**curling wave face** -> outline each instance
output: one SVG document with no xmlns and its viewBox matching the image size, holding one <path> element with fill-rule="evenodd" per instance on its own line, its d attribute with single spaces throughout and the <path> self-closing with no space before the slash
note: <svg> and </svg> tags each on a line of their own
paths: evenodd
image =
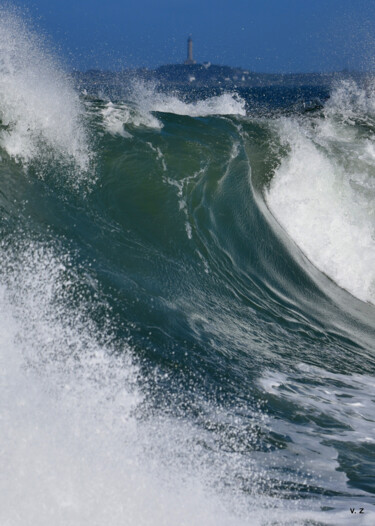
<svg viewBox="0 0 375 526">
<path fill-rule="evenodd" d="M 353 82 L 345 82 L 335 89 L 321 117 L 311 120 L 283 119 L 277 123 L 279 136 L 288 153 L 281 161 L 267 193 L 267 202 L 274 215 L 313 264 L 338 284 L 363 301 L 375 303 L 375 147 L 373 131 L 373 114 L 368 109 L 374 107 L 374 96 L 371 91 L 359 87 Z"/>
<path fill-rule="evenodd" d="M 19 526 L 29 524 L 193 525 L 352 524 L 348 507 L 366 508 L 362 524 L 372 524 L 375 462 L 372 434 L 374 353 L 373 102 L 371 84 L 340 83 L 330 95 L 323 89 L 313 94 L 321 100 L 310 113 L 294 109 L 301 98 L 312 104 L 310 90 L 266 91 L 264 96 L 273 110 L 256 112 L 252 90 L 238 94 L 190 92 L 188 97 L 135 82 L 122 98 L 99 97 L 88 80 L 81 99 L 42 42 L 15 13 L 3 8 L 0 25 L 0 258 L 0 300 L 1 422 L 0 522 Z"/>
</svg>

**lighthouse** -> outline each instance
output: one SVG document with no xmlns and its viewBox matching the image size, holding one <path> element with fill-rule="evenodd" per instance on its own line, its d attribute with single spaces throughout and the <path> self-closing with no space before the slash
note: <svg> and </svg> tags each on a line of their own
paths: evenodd
<svg viewBox="0 0 375 526">
<path fill-rule="evenodd" d="M 186 65 L 192 65 L 196 63 L 196 62 L 193 58 L 193 42 L 191 36 L 189 36 L 187 42 L 187 58 L 184 63 Z"/>
</svg>

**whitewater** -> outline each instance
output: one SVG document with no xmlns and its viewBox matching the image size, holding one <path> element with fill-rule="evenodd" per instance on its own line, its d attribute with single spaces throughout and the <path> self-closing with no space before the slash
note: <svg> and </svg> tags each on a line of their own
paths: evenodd
<svg viewBox="0 0 375 526">
<path fill-rule="evenodd" d="M 371 78 L 338 80 L 332 88 L 264 89 L 260 108 L 258 91 L 246 90 L 180 93 L 136 79 L 128 86 L 98 86 L 88 74 L 77 79 L 67 72 L 46 41 L 18 11 L 0 7 L 0 524 L 16 526 L 41 525 L 310 525 L 353 524 L 353 507 L 362 526 L 374 524 L 375 462 L 375 233 L 375 81 Z"/>
</svg>

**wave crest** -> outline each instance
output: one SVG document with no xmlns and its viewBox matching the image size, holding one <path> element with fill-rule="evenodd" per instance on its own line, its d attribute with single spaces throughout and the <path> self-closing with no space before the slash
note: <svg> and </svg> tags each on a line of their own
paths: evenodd
<svg viewBox="0 0 375 526">
<path fill-rule="evenodd" d="M 89 143 L 89 138 L 84 125 L 83 109 L 78 96 L 72 87 L 67 75 L 56 65 L 56 61 L 41 38 L 35 34 L 15 11 L 0 7 L 0 145 L 12 159 L 27 165 L 35 161 L 51 159 L 66 163 L 73 163 L 75 168 L 82 172 L 88 170 L 93 158 Z"/>
<path fill-rule="evenodd" d="M 342 287 L 363 301 L 375 303 L 375 217 L 373 212 L 375 204 L 375 138 L 367 123 L 363 126 L 363 114 L 369 115 L 368 107 L 375 109 L 375 100 L 367 88 L 361 88 L 352 82 L 344 82 L 335 89 L 324 110 L 324 118 L 315 120 L 280 119 L 276 126 L 281 141 L 289 152 L 276 170 L 266 197 L 269 207 L 276 218 L 312 263 Z"/>
</svg>

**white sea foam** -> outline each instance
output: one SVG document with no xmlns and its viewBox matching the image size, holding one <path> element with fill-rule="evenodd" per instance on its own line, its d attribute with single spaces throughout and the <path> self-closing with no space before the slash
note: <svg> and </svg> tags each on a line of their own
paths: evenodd
<svg viewBox="0 0 375 526">
<path fill-rule="evenodd" d="M 32 161 L 38 160 L 42 162 L 50 158 L 65 162 L 73 163 L 78 171 L 83 171 L 89 168 L 92 156 L 87 135 L 82 120 L 83 113 L 78 96 L 72 88 L 66 75 L 55 65 L 55 61 L 40 38 L 28 28 L 26 23 L 15 12 L 0 6 L 0 126 L 0 146 L 5 149 L 9 156 L 26 165 Z"/>
<path fill-rule="evenodd" d="M 359 86 L 354 80 L 350 79 L 344 80 L 337 84 L 334 88 L 329 99 L 326 104 L 324 110 L 325 115 L 331 118 L 335 117 L 350 123 L 360 119 L 368 121 L 375 117 L 375 83 L 373 78 L 370 77 Z"/>
<path fill-rule="evenodd" d="M 141 107 L 150 111 L 183 115 L 194 117 L 200 117 L 212 115 L 246 115 L 245 102 L 237 94 L 229 93 L 225 93 L 217 96 L 213 96 L 206 99 L 193 102 L 187 102 L 181 99 L 178 95 L 163 93 L 157 90 L 153 84 L 147 84 L 139 82 L 135 82 L 132 87 L 132 97 Z"/>
<path fill-rule="evenodd" d="M 343 288 L 364 301 L 375 303 L 375 137 L 370 133 L 361 133 L 353 120 L 359 116 L 359 110 L 373 105 L 374 101 L 367 101 L 369 94 L 356 87 L 357 98 L 352 105 L 354 88 L 352 83 L 338 87 L 327 106 L 325 118 L 313 123 L 291 119 L 280 119 L 276 126 L 282 143 L 290 150 L 276 171 L 266 196 L 267 202 L 273 214 L 313 264 Z"/>
<path fill-rule="evenodd" d="M 121 136 L 125 138 L 132 138 L 131 134 L 127 132 L 124 128 L 124 124 L 129 120 L 128 118 L 129 112 L 128 108 L 123 105 L 116 106 L 110 101 L 101 111 L 103 122 L 103 127 L 113 136 L 117 135 Z"/>
<path fill-rule="evenodd" d="M 237 95 L 228 93 L 193 102 L 184 101 L 176 95 L 159 92 L 154 84 L 136 81 L 132 83 L 125 102 L 108 102 L 101 111 L 103 126 L 109 133 L 129 138 L 132 134 L 128 131 L 133 127 L 142 127 L 160 129 L 164 126 L 154 114 L 155 112 L 176 114 L 194 117 L 202 117 L 212 115 L 246 115 L 245 102 Z"/>
<path fill-rule="evenodd" d="M 162 128 L 162 123 L 149 111 L 143 108 L 131 104 L 121 103 L 116 103 L 108 102 L 101 111 L 103 126 L 109 134 L 122 136 L 129 139 L 132 135 L 125 128 L 126 126 L 133 127 L 142 127 L 159 129 Z"/>
<path fill-rule="evenodd" d="M 153 111 L 183 115 L 194 117 L 202 117 L 212 115 L 246 115 L 245 106 L 244 101 L 237 96 L 230 93 L 223 94 L 194 102 L 187 102 L 180 100 L 177 96 L 158 94 L 151 100 L 148 101 Z"/>
</svg>

